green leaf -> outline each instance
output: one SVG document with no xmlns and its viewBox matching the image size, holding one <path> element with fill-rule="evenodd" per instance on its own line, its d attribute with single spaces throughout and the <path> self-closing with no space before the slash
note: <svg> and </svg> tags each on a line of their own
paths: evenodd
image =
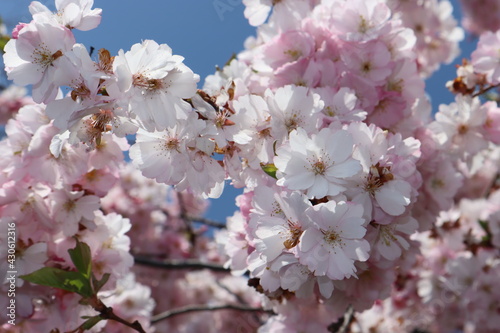
<svg viewBox="0 0 500 333">
<path fill-rule="evenodd" d="M 277 169 L 275 165 L 271 163 L 269 164 L 261 164 L 261 167 L 264 172 L 270 176 L 276 179 L 277 179 L 276 174 Z"/>
<path fill-rule="evenodd" d="M 0 50 L 3 54 L 4 52 L 4 50 L 5 46 L 10 39 L 10 37 L 5 35 L 0 35 Z"/>
<path fill-rule="evenodd" d="M 105 273 L 102 277 L 101 280 L 97 280 L 94 275 L 93 273 L 92 276 L 92 284 L 94 288 L 94 292 L 96 293 L 106 284 L 109 279 L 110 275 L 109 273 Z"/>
<path fill-rule="evenodd" d="M 19 276 L 24 280 L 40 285 L 52 287 L 76 293 L 85 297 L 91 297 L 93 294 L 89 279 L 85 277 L 79 272 L 67 271 L 58 268 L 48 267 L 44 267 L 30 274 Z"/>
<path fill-rule="evenodd" d="M 77 240 L 76 248 L 68 250 L 73 263 L 79 272 L 85 277 L 89 280 L 91 271 L 91 259 L 92 261 L 91 252 L 89 246 L 85 243 Z"/>
<path fill-rule="evenodd" d="M 478 222 L 483 230 L 488 233 L 489 231 L 489 226 L 488 221 L 480 220 Z"/>
<path fill-rule="evenodd" d="M 85 330 L 89 330 L 102 320 L 104 319 L 98 315 L 97 316 L 91 317 L 86 320 L 86 321 L 79 327 Z"/>
</svg>

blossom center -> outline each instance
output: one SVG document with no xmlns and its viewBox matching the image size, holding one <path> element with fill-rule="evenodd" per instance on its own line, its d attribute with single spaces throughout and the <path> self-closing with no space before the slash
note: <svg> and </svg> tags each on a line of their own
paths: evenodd
<svg viewBox="0 0 500 333">
<path fill-rule="evenodd" d="M 444 188 L 443 187 L 445 186 L 445 182 L 444 184 L 443 180 L 439 179 L 433 179 L 431 183 L 431 187 L 434 189 Z"/>
<path fill-rule="evenodd" d="M 176 138 L 168 138 L 165 142 L 165 147 L 169 150 L 177 150 L 179 145 L 179 140 Z"/>
<path fill-rule="evenodd" d="M 86 86 L 84 82 L 80 82 L 75 85 L 73 90 L 72 90 L 70 95 L 73 101 L 77 102 L 78 97 L 82 98 L 82 99 L 90 97 L 91 93 L 89 88 Z"/>
<path fill-rule="evenodd" d="M 333 247 L 337 247 L 338 246 L 342 247 L 344 244 L 341 237 L 339 233 L 330 229 L 329 230 L 325 230 L 321 229 L 322 235 L 323 233 L 323 238 L 326 243 Z"/>
<path fill-rule="evenodd" d="M 271 133 L 270 128 L 266 128 L 258 132 L 259 137 L 263 138 L 270 137 L 271 135 Z"/>
<path fill-rule="evenodd" d="M 300 225 L 289 220 L 287 220 L 289 234 L 288 237 L 283 243 L 286 249 L 290 249 L 294 247 L 298 244 L 300 240 L 300 236 L 302 235 L 303 231 L 300 226 Z"/>
<path fill-rule="evenodd" d="M 392 242 L 397 242 L 397 240 L 395 236 L 394 235 L 394 226 L 389 225 L 385 225 L 380 227 L 380 237 L 382 241 L 386 246 L 390 246 Z"/>
<path fill-rule="evenodd" d="M 468 131 L 468 126 L 464 124 L 460 124 L 458 127 L 458 134 L 463 135 L 465 135 Z"/>
<path fill-rule="evenodd" d="M 74 210 L 76 206 L 76 205 L 75 201 L 71 200 L 67 200 L 63 205 L 63 209 L 67 212 L 70 212 Z"/>
<path fill-rule="evenodd" d="M 148 78 L 144 75 L 142 73 L 138 73 L 133 75 L 133 85 L 137 87 L 141 88 L 147 91 L 153 92 L 161 90 L 165 88 L 165 86 L 163 80 L 159 79 L 152 79 Z"/>
<path fill-rule="evenodd" d="M 44 43 L 42 43 L 38 45 L 38 46 L 33 52 L 32 56 L 33 58 L 33 63 L 36 64 L 45 69 L 49 66 L 57 59 L 63 55 L 62 51 L 60 50 L 59 50 L 54 53 L 52 53 Z"/>
<path fill-rule="evenodd" d="M 308 159 L 310 166 L 309 171 L 310 171 L 316 175 L 324 175 L 326 171 L 328 168 L 332 163 L 328 154 L 322 149 L 321 150 L 319 156 L 314 159 Z"/>
<path fill-rule="evenodd" d="M 361 68 L 362 72 L 367 73 L 368 73 L 372 70 L 372 66 L 371 62 L 367 61 L 363 63 Z"/>
<path fill-rule="evenodd" d="M 326 166 L 324 162 L 322 161 L 318 161 L 312 165 L 312 171 L 313 171 L 315 175 L 324 175 L 326 168 Z"/>
<path fill-rule="evenodd" d="M 85 174 L 85 179 L 89 182 L 95 182 L 99 180 L 101 178 L 98 170 L 96 169 L 94 169 Z"/>
<path fill-rule="evenodd" d="M 394 175 L 390 172 L 391 166 L 380 166 L 379 161 L 376 165 L 372 165 L 368 174 L 367 179 L 365 186 L 365 190 L 373 196 L 377 190 L 389 181 L 394 179 Z"/>
<path fill-rule="evenodd" d="M 327 106 L 321 111 L 328 116 L 332 117 L 336 116 L 337 112 L 336 113 L 337 109 L 336 107 Z"/>
<path fill-rule="evenodd" d="M 301 120 L 297 112 L 293 112 L 292 115 L 285 120 L 285 125 L 288 130 L 289 133 L 293 130 L 300 126 L 301 122 Z"/>
<path fill-rule="evenodd" d="M 358 32 L 362 34 L 365 34 L 370 28 L 370 26 L 368 22 L 365 18 L 366 17 L 360 16 L 360 20 L 358 28 Z"/>
<path fill-rule="evenodd" d="M 299 59 L 302 55 L 302 52 L 299 50 L 295 50 L 292 49 L 284 51 L 284 54 L 289 56 L 291 59 L 295 60 Z"/>
</svg>

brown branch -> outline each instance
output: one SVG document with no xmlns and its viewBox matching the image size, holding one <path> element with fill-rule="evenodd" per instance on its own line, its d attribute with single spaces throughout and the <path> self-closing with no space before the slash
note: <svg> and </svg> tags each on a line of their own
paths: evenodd
<svg viewBox="0 0 500 333">
<path fill-rule="evenodd" d="M 221 265 L 213 263 L 209 263 L 201 262 L 197 260 L 163 260 L 159 261 L 139 256 L 134 256 L 135 263 L 147 266 L 160 268 L 167 269 L 208 269 L 213 271 L 224 272 L 230 272 L 230 269 L 226 268 Z"/>
<path fill-rule="evenodd" d="M 500 84 L 496 84 L 498 85 L 492 85 L 485 88 L 482 88 L 477 92 L 472 95 L 472 97 L 476 97 L 481 95 L 487 92 L 492 89 L 497 88 L 500 86 Z"/>
<path fill-rule="evenodd" d="M 112 320 L 120 323 L 126 326 L 131 328 L 140 333 L 146 333 L 141 324 L 136 320 L 131 323 L 115 314 L 112 307 L 106 306 L 95 294 L 91 297 L 84 299 L 85 303 L 89 304 L 95 311 L 99 312 L 99 317 L 103 320 Z M 78 328 L 77 330 L 79 333 L 80 331 Z"/>
<path fill-rule="evenodd" d="M 241 304 L 249 306 L 248 305 L 248 304 L 242 296 L 234 292 L 229 288 L 218 280 L 216 280 L 216 284 L 221 288 L 223 289 L 235 297 L 237 301 Z M 252 315 L 255 321 L 262 325 L 265 323 L 258 317 L 257 313 L 253 313 Z"/>
<path fill-rule="evenodd" d="M 132 323 L 130 323 L 127 321 L 118 316 L 113 312 L 113 308 L 109 307 L 106 307 L 105 313 L 101 313 L 101 317 L 105 318 L 103 319 L 113 320 L 123 324 L 124 325 L 133 329 L 140 333 L 146 333 L 139 322 L 137 320 Z"/>
<path fill-rule="evenodd" d="M 273 312 L 259 307 L 259 308 L 242 305 L 227 304 L 225 305 L 190 305 L 166 311 L 152 317 L 151 322 L 153 324 L 165 319 L 167 319 L 179 315 L 193 312 L 210 311 L 215 311 L 228 309 L 233 310 L 248 312 L 264 312 L 274 314 Z"/>
</svg>

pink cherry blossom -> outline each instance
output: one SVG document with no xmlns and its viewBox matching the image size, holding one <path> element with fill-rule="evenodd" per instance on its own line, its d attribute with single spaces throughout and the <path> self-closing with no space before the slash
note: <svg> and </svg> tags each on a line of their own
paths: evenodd
<svg viewBox="0 0 500 333">
<path fill-rule="evenodd" d="M 500 83 L 500 68 L 498 64 L 498 60 L 499 56 L 497 51 L 500 40 L 500 33 L 497 33 L 488 31 L 480 36 L 476 50 L 471 55 L 472 65 L 475 72 L 481 73 L 486 75 L 489 82 L 496 84 Z"/>
<path fill-rule="evenodd" d="M 53 203 L 51 210 L 55 222 L 58 223 L 65 235 L 70 236 L 74 235 L 78 230 L 78 223 L 80 223 L 82 219 L 93 220 L 95 212 L 99 207 L 99 198 L 92 195 L 84 195 L 84 192 L 67 191 L 62 189 L 54 192 L 50 196 L 50 198 Z"/>
<path fill-rule="evenodd" d="M 367 2 L 359 0 L 354 1 L 344 2 L 338 10 L 333 12 L 334 14 L 333 18 L 341 37 L 351 41 L 368 41 L 377 37 L 383 30 L 390 17 L 390 10 L 383 1 L 373 1 Z"/>
<path fill-rule="evenodd" d="M 64 27 L 47 22 L 38 22 L 34 21 L 24 27 L 19 33 L 17 39 L 11 39 L 5 47 L 4 60 L 9 79 L 20 85 L 33 84 L 33 98 L 35 102 L 42 102 L 46 103 L 56 98 L 57 91 L 59 86 L 67 84 L 73 79 L 76 73 L 76 69 L 69 60 L 67 54 L 71 49 L 75 43 L 74 37 L 70 30 Z"/>
</svg>

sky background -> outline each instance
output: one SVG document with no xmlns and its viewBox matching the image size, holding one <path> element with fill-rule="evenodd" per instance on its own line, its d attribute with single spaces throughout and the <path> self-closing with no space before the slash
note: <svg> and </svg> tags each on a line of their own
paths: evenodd
<svg viewBox="0 0 500 333">
<path fill-rule="evenodd" d="M 84 44 L 87 48 L 94 47 L 96 51 L 105 47 L 115 56 L 120 49 L 129 50 L 132 45 L 146 39 L 152 39 L 161 44 L 166 43 L 173 49 L 173 53 L 185 57 L 184 63 L 201 77 L 199 87 L 200 89 L 206 76 L 214 73 L 216 65 L 223 66 L 233 53 L 237 53 L 243 49 L 243 43 L 247 37 L 255 34 L 255 29 L 249 25 L 243 15 L 244 6 L 238 0 L 94 0 L 94 8 L 103 8 L 101 25 L 95 29 L 87 32 L 75 31 L 77 42 Z M 437 110 L 439 104 L 453 102 L 453 95 L 443 86 L 447 81 L 455 77 L 455 64 L 460 63 L 462 58 L 469 57 L 477 41 L 467 35 L 465 41 L 460 45 L 463 52 L 452 64 L 444 66 L 427 81 L 427 90 L 433 104 L 433 109 Z M 0 0 L 0 15 L 10 29 L 19 22 L 29 22 L 31 18 L 28 7 L 32 0 Z M 234 204 L 234 196 L 242 192 L 227 186 L 222 198 L 212 201 L 208 214 L 209 218 L 224 222 L 226 217 L 232 215 L 237 208 Z M 452 0 L 455 18 L 460 19 L 458 0 Z M 43 0 L 39 1 L 55 11 L 54 0 Z"/>
</svg>

